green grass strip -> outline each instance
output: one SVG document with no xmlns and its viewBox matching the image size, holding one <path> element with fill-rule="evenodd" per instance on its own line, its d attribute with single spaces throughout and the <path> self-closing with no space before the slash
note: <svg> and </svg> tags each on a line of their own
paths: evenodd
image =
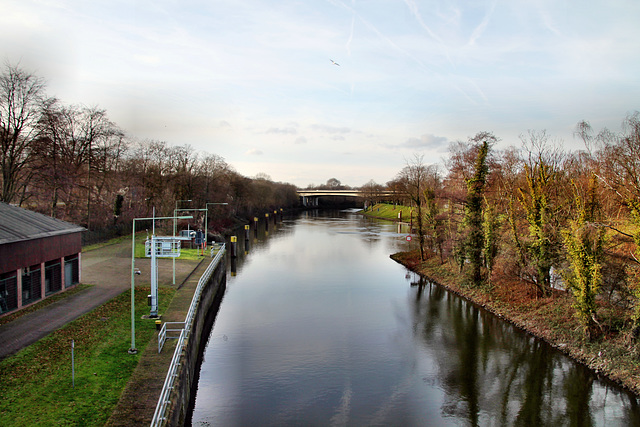
<svg viewBox="0 0 640 427">
<path fill-rule="evenodd" d="M 377 204 L 362 212 L 367 216 L 384 219 L 393 220 L 398 220 L 398 213 L 401 212 L 402 214 L 402 222 L 409 222 L 413 208 L 405 206 L 400 205 L 388 204 Z"/>
<path fill-rule="evenodd" d="M 203 259 L 205 255 L 210 254 L 210 247 L 206 249 L 203 256 L 201 250 L 194 248 L 192 249 L 183 247 L 189 245 L 189 243 L 182 242 L 183 246 L 180 251 L 180 256 L 175 259 L 182 260 L 198 260 Z M 145 251 L 145 238 L 140 239 L 136 239 L 135 256 L 137 258 L 146 258 Z"/>
<path fill-rule="evenodd" d="M 180 255 L 177 259 L 186 260 L 199 260 L 203 258 L 201 251 L 196 248 L 189 248 L 190 244 L 188 241 L 183 241 L 181 250 Z M 136 241 L 135 254 L 135 258 L 146 258 L 145 251 L 145 241 L 147 237 L 146 233 L 144 231 L 136 233 L 135 243 Z M 83 247 L 83 252 L 87 252 L 107 246 L 120 243 L 125 240 L 131 241 L 131 235 L 128 235 L 115 238 L 108 241 Z M 210 253 L 210 246 L 205 251 L 205 255 Z"/>
<path fill-rule="evenodd" d="M 131 235 L 126 235 L 117 237 L 102 242 L 84 246 L 83 246 L 81 251 L 86 252 L 98 249 L 115 244 L 121 243 L 122 241 L 131 239 Z"/>
<path fill-rule="evenodd" d="M 131 344 L 131 307 L 130 290 L 124 293 L 0 363 L 0 426 L 52 426 L 78 425 L 89 426 L 101 426 L 108 420 L 142 353 L 155 333 L 155 320 L 140 318 L 144 314 L 148 314 L 147 297 L 150 289 L 136 288 L 136 344 L 139 351 L 137 355 L 127 354 Z M 167 307 L 175 292 L 173 288 L 160 288 L 160 307 Z M 75 388 L 72 387 L 71 339 L 75 340 Z"/>
</svg>

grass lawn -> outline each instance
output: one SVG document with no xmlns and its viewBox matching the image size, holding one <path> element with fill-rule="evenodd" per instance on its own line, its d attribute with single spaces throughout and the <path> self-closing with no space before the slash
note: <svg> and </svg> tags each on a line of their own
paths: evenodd
<svg viewBox="0 0 640 427">
<path fill-rule="evenodd" d="M 193 249 L 189 248 L 189 242 L 182 242 L 181 255 L 176 259 L 187 260 L 199 260 L 203 258 L 203 256 L 198 249 L 194 248 Z M 145 231 L 136 232 L 136 237 L 135 258 L 146 258 L 145 253 L 145 242 L 147 235 Z M 108 241 L 83 247 L 83 252 L 87 252 L 92 250 L 97 249 L 114 244 L 120 243 L 125 240 L 131 241 L 131 235 L 127 235 L 114 238 Z M 205 255 L 210 253 L 210 245 L 205 251 Z"/>
<path fill-rule="evenodd" d="M 83 246 L 82 249 L 83 252 L 86 252 L 97 249 L 114 244 L 120 243 L 121 242 L 125 240 L 130 240 L 132 236 L 128 235 L 124 235 L 124 236 L 117 237 L 104 242 L 102 242 L 90 245 Z"/>
<path fill-rule="evenodd" d="M 389 204 L 377 204 L 363 212 L 365 215 L 377 218 L 392 220 L 398 220 L 398 213 L 402 211 L 402 222 L 409 222 L 411 217 L 412 208 L 405 206 Z"/>
<path fill-rule="evenodd" d="M 136 293 L 136 337 L 137 355 L 129 355 L 127 351 L 131 345 L 131 316 L 130 291 L 126 292 L 0 363 L 0 426 L 51 425 L 61 426 L 66 425 L 101 426 L 107 421 L 118 401 L 120 395 L 137 364 L 141 354 L 155 333 L 155 323 L 153 319 L 141 319 L 141 315 L 148 312 L 147 297 L 149 289 L 140 287 Z M 160 287 L 160 307 L 167 307 L 175 293 L 175 289 Z M 75 340 L 75 388 L 72 387 L 71 339 Z"/>
<path fill-rule="evenodd" d="M 181 260 L 199 260 L 203 258 L 210 253 L 210 246 L 205 251 L 203 256 L 201 253 L 202 252 L 195 248 L 192 249 L 188 248 L 189 244 L 183 242 L 183 246 L 180 251 L 180 257 L 175 258 Z M 135 258 L 146 258 L 145 251 L 145 237 L 136 237 Z"/>
</svg>

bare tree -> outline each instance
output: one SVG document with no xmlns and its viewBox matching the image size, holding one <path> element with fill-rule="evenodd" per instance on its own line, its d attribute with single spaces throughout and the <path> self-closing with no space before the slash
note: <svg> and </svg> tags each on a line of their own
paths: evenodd
<svg viewBox="0 0 640 427">
<path fill-rule="evenodd" d="M 416 223 L 416 230 L 418 234 L 420 254 L 422 260 L 425 260 L 425 238 L 424 215 L 423 209 L 424 203 L 425 191 L 428 187 L 429 179 L 434 180 L 438 179 L 437 167 L 433 166 L 426 166 L 423 161 L 423 156 L 419 155 L 414 155 L 413 160 L 407 161 L 407 165 L 400 171 L 396 180 L 399 190 L 407 200 L 409 200 L 416 209 L 415 215 Z M 431 188 L 435 187 L 432 184 Z"/>
<path fill-rule="evenodd" d="M 43 100 L 45 99 L 45 84 L 43 80 L 15 66 L 7 64 L 3 73 L 0 77 L 0 164 L 2 176 L 2 184 L 0 195 L 0 200 L 8 203 L 15 200 L 21 186 L 26 186 L 29 174 L 25 168 L 29 161 L 29 152 L 30 146 L 37 132 L 37 126 L 41 113 Z"/>
<path fill-rule="evenodd" d="M 229 199 L 230 187 L 230 182 L 229 175 L 231 171 L 230 167 L 221 156 L 209 154 L 206 154 L 199 162 L 194 172 L 195 176 L 194 186 L 197 191 L 195 197 L 200 199 L 201 204 L 211 202 L 224 202 Z"/>
<path fill-rule="evenodd" d="M 373 180 L 370 181 L 363 185 L 360 190 L 362 193 L 365 201 L 370 202 L 372 206 L 380 201 L 382 197 L 383 187 L 382 185 L 378 184 Z"/>
<path fill-rule="evenodd" d="M 192 199 L 195 197 L 194 178 L 195 173 L 198 163 L 198 155 L 190 145 L 170 147 L 169 150 L 170 160 L 175 188 L 174 193 L 176 199 Z"/>
<path fill-rule="evenodd" d="M 106 117 L 106 111 L 93 107 L 64 106 L 53 100 L 46 103 L 38 123 L 38 136 L 31 145 L 30 154 L 37 188 L 50 199 L 49 208 L 50 215 L 57 216 L 58 201 L 64 202 L 67 215 L 73 215 L 70 219 L 90 226 L 94 208 L 97 208 L 102 222 L 110 216 L 112 200 L 104 194 L 114 176 L 111 172 L 118 164 L 124 148 L 124 134 Z"/>
</svg>

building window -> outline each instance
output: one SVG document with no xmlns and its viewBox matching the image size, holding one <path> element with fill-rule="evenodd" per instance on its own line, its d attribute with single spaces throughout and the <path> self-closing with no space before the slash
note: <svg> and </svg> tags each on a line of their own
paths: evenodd
<svg viewBox="0 0 640 427">
<path fill-rule="evenodd" d="M 40 266 L 38 265 L 23 270 L 22 279 L 22 304 L 25 305 L 41 299 L 41 273 Z"/>
<path fill-rule="evenodd" d="M 18 305 L 17 280 L 15 273 L 9 273 L 0 275 L 0 315 L 13 310 L 17 309 Z"/>
<path fill-rule="evenodd" d="M 61 265 L 59 260 L 45 262 L 45 291 L 47 296 L 56 292 L 60 291 L 62 288 L 62 282 Z"/>
</svg>

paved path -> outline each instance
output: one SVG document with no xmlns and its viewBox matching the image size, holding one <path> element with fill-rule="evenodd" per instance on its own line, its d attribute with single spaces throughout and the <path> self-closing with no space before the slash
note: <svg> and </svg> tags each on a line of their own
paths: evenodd
<svg viewBox="0 0 640 427">
<path fill-rule="evenodd" d="M 126 239 L 122 242 L 82 253 L 82 269 L 81 282 L 95 286 L 20 317 L 13 321 L 0 326 L 0 360 L 15 353 L 82 315 L 101 305 L 130 288 L 131 284 L 131 241 Z M 197 266 L 199 261 L 189 261 L 181 260 L 176 262 L 176 286 L 182 283 Z M 150 259 L 136 259 L 135 266 L 141 270 L 141 275 L 136 276 L 136 286 L 150 286 Z M 159 284 L 169 285 L 172 281 L 172 259 L 159 259 Z"/>
</svg>

